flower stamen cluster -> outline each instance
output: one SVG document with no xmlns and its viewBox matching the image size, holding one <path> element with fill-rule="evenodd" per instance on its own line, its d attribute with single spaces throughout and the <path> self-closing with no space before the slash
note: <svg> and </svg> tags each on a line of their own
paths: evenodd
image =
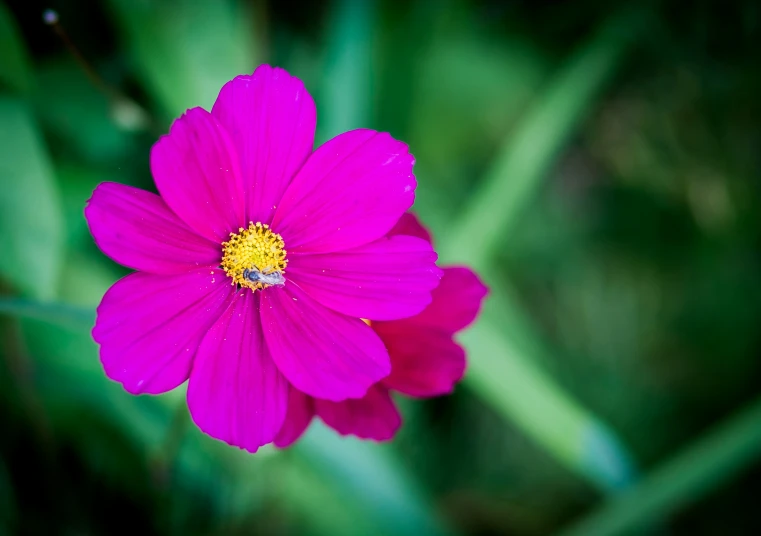
<svg viewBox="0 0 761 536">
<path fill-rule="evenodd" d="M 230 240 L 222 243 L 223 251 L 223 257 L 220 266 L 232 280 L 231 284 L 255 290 L 277 285 L 279 281 L 285 281 L 282 277 L 287 265 L 286 252 L 281 235 L 273 232 L 267 224 L 250 222 L 247 228 L 240 227 L 237 233 L 230 233 Z"/>
</svg>

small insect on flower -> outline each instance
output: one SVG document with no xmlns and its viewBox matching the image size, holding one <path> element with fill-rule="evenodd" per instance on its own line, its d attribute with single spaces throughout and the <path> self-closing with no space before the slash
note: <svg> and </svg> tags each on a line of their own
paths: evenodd
<svg viewBox="0 0 761 536">
<path fill-rule="evenodd" d="M 285 279 L 282 272 L 275 270 L 271 267 L 268 267 L 260 271 L 256 268 L 246 269 L 243 272 L 243 278 L 252 283 L 261 283 L 268 286 L 284 287 L 285 283 Z"/>
</svg>

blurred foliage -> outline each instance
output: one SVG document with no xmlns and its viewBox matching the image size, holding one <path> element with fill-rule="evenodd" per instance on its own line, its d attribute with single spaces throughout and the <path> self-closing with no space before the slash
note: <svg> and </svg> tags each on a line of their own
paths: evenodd
<svg viewBox="0 0 761 536">
<path fill-rule="evenodd" d="M 177 0 L 19 1 L 0 3 L 0 420 L 0 534 L 113 534 L 115 528 L 149 534 L 552 534 L 760 534 L 756 502 L 761 489 L 761 414 L 757 401 L 761 375 L 761 185 L 757 178 L 761 164 L 761 8 L 757 2 L 637 2 L 627 5 L 587 0 L 552 3 L 464 0 L 396 2 L 338 0 L 322 3 Z M 148 164 L 149 146 L 187 106 L 210 106 L 224 81 L 265 61 L 283 66 L 304 80 L 317 101 L 320 142 L 348 128 L 380 128 L 409 143 L 417 161 L 418 211 L 431 226 L 444 262 L 466 263 L 480 270 L 493 290 L 481 321 L 463 336 L 472 362 L 466 380 L 451 398 L 402 402 L 406 424 L 395 441 L 385 446 L 344 439 L 316 425 L 295 448 L 247 455 L 202 435 L 188 421 L 182 390 L 158 397 L 132 397 L 104 377 L 89 333 L 94 308 L 109 285 L 126 272 L 96 250 L 81 214 L 96 183 L 110 179 L 153 190 Z M 47 7 L 59 14 L 58 32 L 41 21 Z"/>
</svg>

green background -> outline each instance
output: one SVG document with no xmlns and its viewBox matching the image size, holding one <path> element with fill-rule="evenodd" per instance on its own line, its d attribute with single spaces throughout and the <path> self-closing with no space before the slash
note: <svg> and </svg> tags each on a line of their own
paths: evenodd
<svg viewBox="0 0 761 536">
<path fill-rule="evenodd" d="M 303 534 L 716 535 L 761 533 L 761 398 L 761 183 L 761 5 L 755 1 L 644 2 L 414 1 L 251 2 L 171 0 L 17 1 L 0 6 L 0 534 Z M 295 448 L 249 455 L 203 436 L 188 420 L 183 389 L 158 397 L 132 397 L 104 376 L 89 332 L 100 296 L 124 271 L 95 248 L 81 212 L 96 183 L 108 180 L 153 189 L 147 158 L 152 144 L 188 106 L 211 106 L 223 82 L 264 62 L 280 65 L 304 81 L 318 104 L 318 142 L 358 126 L 385 130 L 408 143 L 417 160 L 418 214 L 432 227 L 442 263 L 464 263 L 478 270 L 492 290 L 480 320 L 462 336 L 470 360 L 466 378 L 451 397 L 422 401 L 399 400 L 406 423 L 393 443 L 381 444 L 344 439 L 317 424 Z M 45 8 L 54 8 L 61 20 L 57 30 L 42 21 Z"/>
</svg>

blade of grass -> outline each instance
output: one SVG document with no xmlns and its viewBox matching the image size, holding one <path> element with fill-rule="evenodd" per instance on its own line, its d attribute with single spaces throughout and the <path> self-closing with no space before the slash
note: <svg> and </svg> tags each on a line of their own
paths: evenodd
<svg viewBox="0 0 761 536">
<path fill-rule="evenodd" d="M 583 407 L 551 379 L 534 361 L 543 350 L 536 342 L 522 315 L 507 296 L 504 288 L 492 284 L 490 298 L 486 301 L 480 320 L 461 337 L 468 352 L 469 361 L 465 384 L 499 413 L 511 421 L 567 468 L 589 481 L 602 491 L 613 492 L 626 488 L 634 480 L 636 472 L 632 458 L 625 446 L 605 423 Z"/>
<path fill-rule="evenodd" d="M 643 15 L 638 11 L 625 10 L 606 22 L 601 28 L 567 63 L 510 136 L 506 139 L 497 159 L 457 220 L 448 241 L 442 244 L 441 253 L 446 260 L 465 260 L 479 267 L 487 264 L 493 252 L 510 233 L 521 212 L 529 205 L 532 196 L 540 186 L 554 163 L 559 152 L 573 134 L 594 103 L 596 97 L 615 73 L 632 41 L 631 36 L 643 26 Z"/>
<path fill-rule="evenodd" d="M 465 382 L 494 409 L 511 420 L 566 467 L 585 478 L 601 490 L 608 492 L 628 487 L 634 477 L 632 459 L 623 444 L 601 420 L 580 405 L 537 366 L 541 349 L 536 333 L 506 287 L 490 270 L 490 260 L 496 247 L 503 243 L 552 166 L 560 150 L 573 133 L 592 105 L 596 96 L 615 72 L 631 43 L 631 36 L 643 27 L 644 13 L 627 9 L 616 14 L 570 59 L 510 138 L 506 139 L 498 158 L 439 248 L 442 262 L 465 262 L 480 271 L 492 289 L 492 294 L 486 305 L 481 321 L 463 337 L 469 352 L 469 367 Z"/>
<path fill-rule="evenodd" d="M 601 508 L 560 534 L 564 536 L 610 536 L 633 533 L 665 518 L 700 499 L 713 489 L 729 481 L 761 456 L 761 398 L 727 421 L 719 425 L 671 459 L 653 471 L 636 486 L 619 496 L 611 499 Z"/>
</svg>

